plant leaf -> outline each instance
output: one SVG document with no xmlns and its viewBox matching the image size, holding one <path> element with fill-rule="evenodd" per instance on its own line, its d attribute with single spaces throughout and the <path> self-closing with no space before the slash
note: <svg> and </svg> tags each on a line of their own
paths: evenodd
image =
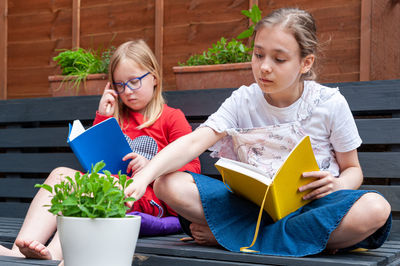
<svg viewBox="0 0 400 266">
<path fill-rule="evenodd" d="M 50 192 L 51 194 L 53 191 L 53 190 L 51 186 L 47 184 L 35 184 L 35 188 L 42 188 Z"/>
</svg>

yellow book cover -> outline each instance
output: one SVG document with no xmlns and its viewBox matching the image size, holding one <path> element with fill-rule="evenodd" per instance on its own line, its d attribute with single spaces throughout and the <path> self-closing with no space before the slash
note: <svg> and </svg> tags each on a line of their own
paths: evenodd
<svg viewBox="0 0 400 266">
<path fill-rule="evenodd" d="M 312 148 L 309 136 L 305 136 L 295 147 L 278 170 L 272 179 L 265 176 L 262 171 L 251 165 L 224 158 L 219 159 L 215 164 L 224 181 L 233 192 L 261 206 L 263 199 L 269 185 L 270 186 L 266 197 L 266 201 L 264 205 L 264 210 L 276 221 L 284 217 L 309 202 L 301 198 L 310 191 L 299 192 L 298 188 L 316 179 L 302 178 L 302 173 L 319 170 Z"/>
</svg>

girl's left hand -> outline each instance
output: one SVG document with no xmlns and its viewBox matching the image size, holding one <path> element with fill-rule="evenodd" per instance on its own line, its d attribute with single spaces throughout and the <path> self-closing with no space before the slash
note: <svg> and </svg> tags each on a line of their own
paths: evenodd
<svg viewBox="0 0 400 266">
<path fill-rule="evenodd" d="M 313 190 L 307 194 L 302 198 L 305 200 L 312 200 L 321 198 L 333 192 L 341 189 L 340 182 L 339 178 L 334 177 L 329 171 L 315 171 L 311 172 L 307 172 L 303 173 L 303 178 L 311 178 L 318 179 L 306 185 L 300 187 L 299 190 L 300 192 L 308 190 Z"/>
<path fill-rule="evenodd" d="M 144 167 L 150 161 L 144 157 L 143 156 L 133 152 L 130 153 L 124 156 L 122 160 L 125 161 L 130 159 L 131 160 L 128 165 L 127 169 L 127 173 L 130 173 L 132 170 L 132 175 L 134 175 Z"/>
</svg>

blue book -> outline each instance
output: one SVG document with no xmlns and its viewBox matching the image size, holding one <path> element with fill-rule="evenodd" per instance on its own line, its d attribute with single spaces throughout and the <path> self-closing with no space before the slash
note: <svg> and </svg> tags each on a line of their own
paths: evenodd
<svg viewBox="0 0 400 266">
<path fill-rule="evenodd" d="M 72 127 L 69 123 L 69 133 L 67 141 L 75 155 L 78 159 L 85 171 L 90 171 L 95 164 L 100 161 L 104 161 L 106 165 L 104 169 L 109 171 L 113 174 L 117 174 L 120 170 L 122 174 L 127 174 L 126 171 L 128 164 L 130 160 L 122 161 L 123 157 L 132 151 L 120 127 L 115 118 L 110 118 L 85 130 L 83 126 L 79 120 L 74 120 Z"/>
</svg>

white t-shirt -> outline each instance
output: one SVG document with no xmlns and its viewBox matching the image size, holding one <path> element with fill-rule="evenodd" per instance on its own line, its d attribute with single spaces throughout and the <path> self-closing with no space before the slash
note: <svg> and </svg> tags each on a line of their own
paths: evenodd
<svg viewBox="0 0 400 266">
<path fill-rule="evenodd" d="M 226 99 L 219 109 L 213 114 L 200 126 L 207 126 L 218 132 L 224 132 L 228 129 L 235 128 L 251 128 L 290 123 L 295 121 L 299 121 L 304 133 L 310 137 L 315 155 L 321 170 L 328 170 L 335 176 L 339 176 L 339 168 L 337 164 L 334 151 L 341 152 L 347 152 L 358 148 L 361 144 L 361 139 L 358 133 L 353 116 L 346 101 L 337 88 L 331 88 L 323 86 L 313 81 L 304 81 L 304 90 L 302 96 L 293 104 L 285 108 L 281 108 L 270 105 L 265 99 L 260 87 L 255 83 L 249 86 L 242 86 L 238 90 L 234 91 L 230 97 Z M 209 149 L 218 152 L 218 143 Z"/>
</svg>

